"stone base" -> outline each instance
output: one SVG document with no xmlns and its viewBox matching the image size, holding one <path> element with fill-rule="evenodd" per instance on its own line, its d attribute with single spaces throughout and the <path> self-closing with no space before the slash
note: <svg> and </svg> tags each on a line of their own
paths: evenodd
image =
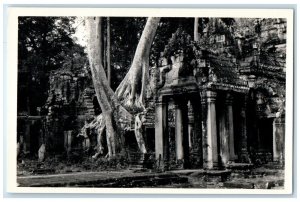
<svg viewBox="0 0 300 202">
<path fill-rule="evenodd" d="M 155 170 L 158 172 L 162 172 L 170 170 L 170 162 L 167 160 L 161 161 L 158 159 L 157 159 L 155 164 L 156 166 L 155 165 Z"/>
<path fill-rule="evenodd" d="M 244 163 L 252 163 L 251 159 L 250 158 L 249 153 L 246 151 L 242 151 L 240 155 L 239 156 L 239 162 Z"/>
<path fill-rule="evenodd" d="M 224 167 L 220 164 L 217 162 L 212 162 L 214 163 L 209 162 L 211 163 L 206 162 L 203 164 L 203 168 L 206 170 L 223 170 Z"/>
<path fill-rule="evenodd" d="M 206 173 L 205 178 L 206 182 L 224 182 L 230 179 L 231 171 L 227 170 L 207 170 Z"/>
<path fill-rule="evenodd" d="M 228 169 L 235 170 L 248 170 L 253 168 L 254 166 L 253 164 L 249 163 L 229 163 L 231 164 L 227 164 L 226 168 Z"/>
</svg>

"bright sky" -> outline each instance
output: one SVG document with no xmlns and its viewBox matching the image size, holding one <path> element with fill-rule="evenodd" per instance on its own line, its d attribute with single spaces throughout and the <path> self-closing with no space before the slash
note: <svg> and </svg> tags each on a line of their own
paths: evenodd
<svg viewBox="0 0 300 202">
<path fill-rule="evenodd" d="M 84 47 L 88 46 L 87 45 L 87 41 L 86 32 L 84 24 L 84 17 L 76 17 L 76 19 L 74 25 L 74 26 L 76 29 L 74 36 L 76 38 L 75 42 L 83 46 Z"/>
</svg>

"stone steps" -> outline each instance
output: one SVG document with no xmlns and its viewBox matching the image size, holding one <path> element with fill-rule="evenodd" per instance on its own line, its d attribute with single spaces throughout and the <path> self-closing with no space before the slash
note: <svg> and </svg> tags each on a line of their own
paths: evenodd
<svg viewBox="0 0 300 202">
<path fill-rule="evenodd" d="M 230 169 L 234 171 L 240 171 L 249 170 L 253 168 L 254 166 L 253 164 L 249 163 L 231 163 L 226 166 L 227 169 Z"/>
<path fill-rule="evenodd" d="M 220 182 L 224 182 L 230 179 L 231 170 L 213 170 L 195 169 L 196 170 L 191 169 L 191 170 L 186 169 L 184 170 L 173 170 L 170 172 L 175 173 L 181 176 L 187 176 L 191 182 L 192 186 L 198 187 L 198 184 L 203 187 L 206 187 L 210 185 L 215 185 L 219 183 Z"/>
<path fill-rule="evenodd" d="M 131 152 L 129 156 L 129 158 L 130 170 L 134 170 L 134 172 L 138 172 L 146 170 L 144 168 L 144 158 L 140 152 Z"/>
<path fill-rule="evenodd" d="M 238 163 L 234 163 L 229 166 L 227 170 L 207 170 L 201 169 L 197 170 L 175 170 L 170 172 L 178 174 L 182 176 L 187 176 L 189 180 L 190 187 L 207 188 L 211 188 L 240 189 L 282 189 L 284 185 L 284 171 L 280 169 L 270 169 L 263 167 L 255 168 L 253 164 Z"/>
<path fill-rule="evenodd" d="M 276 162 L 268 162 L 268 163 L 263 165 L 262 167 L 272 169 L 284 169 L 284 165 L 282 162 L 281 164 Z"/>
<path fill-rule="evenodd" d="M 282 173 L 280 171 L 276 170 L 259 171 L 257 171 L 253 170 L 255 171 L 239 172 L 235 172 L 231 174 L 231 178 L 243 178 L 247 179 L 252 178 L 261 178 L 267 176 L 276 176 L 274 177 L 282 176 Z"/>
<path fill-rule="evenodd" d="M 86 95 L 82 96 L 84 97 L 84 103 L 88 113 L 92 115 L 93 115 L 95 114 L 93 101 L 90 96 Z"/>
<path fill-rule="evenodd" d="M 268 176 L 272 175 L 275 176 L 279 176 L 283 174 L 283 169 L 275 163 L 269 163 L 264 165 L 260 167 L 255 168 L 253 164 L 238 163 L 234 163 L 229 165 L 226 167 L 232 171 L 232 176 L 235 177 L 239 177 L 254 178 Z"/>
<path fill-rule="evenodd" d="M 230 180 L 227 181 L 223 183 L 222 187 L 225 188 L 230 188 L 253 189 L 268 189 L 279 188 L 284 186 L 284 170 L 283 170 L 273 166 L 271 170 L 268 166 L 263 166 L 258 168 L 254 168 L 253 165 L 246 165 L 238 164 L 240 165 L 235 165 L 231 166 L 232 171 Z"/>
</svg>

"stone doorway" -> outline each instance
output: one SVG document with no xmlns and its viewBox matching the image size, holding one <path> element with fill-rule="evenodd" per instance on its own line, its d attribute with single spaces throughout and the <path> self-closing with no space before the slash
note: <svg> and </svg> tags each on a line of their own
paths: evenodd
<svg viewBox="0 0 300 202">
<path fill-rule="evenodd" d="M 258 122 L 258 144 L 259 148 L 257 149 L 267 152 L 272 152 L 273 136 L 273 118 L 260 118 Z"/>
</svg>

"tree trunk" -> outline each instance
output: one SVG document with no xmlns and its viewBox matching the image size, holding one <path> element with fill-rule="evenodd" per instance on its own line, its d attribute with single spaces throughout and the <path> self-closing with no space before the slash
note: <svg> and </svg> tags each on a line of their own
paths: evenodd
<svg viewBox="0 0 300 202">
<path fill-rule="evenodd" d="M 118 122 L 120 118 L 127 118 L 130 114 L 120 107 L 120 103 L 118 101 L 115 97 L 114 93 L 110 87 L 108 82 L 106 76 L 102 63 L 102 53 L 101 48 L 102 36 L 101 23 L 102 21 L 100 17 L 92 18 L 94 17 L 86 17 L 86 24 L 88 35 L 88 55 L 90 67 L 91 68 L 92 78 L 97 98 L 102 111 L 103 118 L 105 122 L 107 139 L 108 151 L 108 156 L 113 158 L 121 148 L 120 142 L 120 136 L 118 136 L 114 126 L 116 124 L 113 122 Z M 113 112 L 117 111 L 118 115 Z"/>
<path fill-rule="evenodd" d="M 111 49 L 110 44 L 110 19 L 111 18 L 107 17 L 107 77 L 109 86 L 111 86 L 111 73 L 110 58 L 110 47 Z"/>
<path fill-rule="evenodd" d="M 142 154 L 146 154 L 147 152 L 144 139 L 143 137 L 142 122 L 143 121 L 141 116 L 143 115 L 137 114 L 135 118 L 135 126 L 134 131 L 135 129 L 135 135 L 137 142 L 139 148 Z"/>
<path fill-rule="evenodd" d="M 147 82 L 149 67 L 149 57 L 151 45 L 153 41 L 159 22 L 160 18 L 150 17 L 148 19 L 139 42 L 136 50 L 132 64 L 130 69 L 121 83 L 116 90 L 116 94 L 118 98 L 124 107 L 131 112 L 136 113 L 144 110 L 145 85 L 145 82 Z"/>
<path fill-rule="evenodd" d="M 132 119 L 132 114 L 136 114 L 138 110 L 144 107 L 145 86 L 148 78 L 149 58 L 150 50 L 159 21 L 159 18 L 149 18 L 146 24 L 142 35 L 137 47 L 133 62 L 133 63 L 127 74 L 117 89 L 115 94 L 111 89 L 102 64 L 101 48 L 102 42 L 101 21 L 102 21 L 100 17 L 86 17 L 86 24 L 88 35 L 88 56 L 95 90 L 102 112 L 103 119 L 105 123 L 108 151 L 108 157 L 114 157 L 117 153 L 121 152 L 122 146 L 121 130 L 117 130 L 120 128 L 128 127 L 128 125 L 121 125 L 125 122 L 130 123 Z M 143 137 L 139 132 L 141 130 L 135 130 L 137 131 L 136 135 L 139 146 L 142 153 L 146 153 Z M 128 108 L 131 112 L 131 115 L 127 110 Z M 140 118 L 135 120 L 140 121 Z"/>
<path fill-rule="evenodd" d="M 102 61 L 103 67 L 106 72 L 107 68 L 107 60 L 106 62 L 107 58 L 106 52 L 107 46 L 107 36 L 105 32 L 105 29 L 103 28 L 102 33 L 102 56 L 103 60 Z M 103 23 L 102 21 L 102 23 L 102 28 L 103 26 L 104 28 Z"/>
<path fill-rule="evenodd" d="M 199 33 L 198 29 L 199 25 L 199 18 L 196 17 L 194 21 L 194 41 L 199 41 Z"/>
</svg>

